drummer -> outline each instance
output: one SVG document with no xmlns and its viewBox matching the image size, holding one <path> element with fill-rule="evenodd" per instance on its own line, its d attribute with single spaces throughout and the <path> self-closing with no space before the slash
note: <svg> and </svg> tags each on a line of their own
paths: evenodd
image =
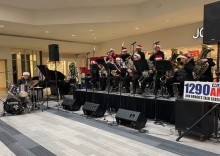
<svg viewBox="0 0 220 156">
<path fill-rule="evenodd" d="M 30 73 L 28 72 L 23 72 L 23 74 L 22 78 L 18 80 L 17 84 L 18 86 L 22 84 L 28 84 L 26 83 L 30 82 L 31 78 L 30 80 Z"/>
</svg>

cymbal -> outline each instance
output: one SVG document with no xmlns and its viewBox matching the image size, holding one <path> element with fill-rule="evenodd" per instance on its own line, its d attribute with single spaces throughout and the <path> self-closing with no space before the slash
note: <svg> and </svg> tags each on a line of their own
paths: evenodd
<svg viewBox="0 0 220 156">
<path fill-rule="evenodd" d="M 39 81 L 37 80 L 32 80 L 26 84 L 28 87 L 32 87 L 38 84 Z"/>
</svg>

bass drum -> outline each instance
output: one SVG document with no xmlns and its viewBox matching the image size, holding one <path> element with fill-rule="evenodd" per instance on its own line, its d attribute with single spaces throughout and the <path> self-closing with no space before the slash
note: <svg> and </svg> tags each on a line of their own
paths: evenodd
<svg viewBox="0 0 220 156">
<path fill-rule="evenodd" d="M 4 103 L 4 109 L 7 113 L 15 115 L 22 113 L 24 110 L 24 109 L 19 99 L 13 98 L 8 98 Z"/>
</svg>

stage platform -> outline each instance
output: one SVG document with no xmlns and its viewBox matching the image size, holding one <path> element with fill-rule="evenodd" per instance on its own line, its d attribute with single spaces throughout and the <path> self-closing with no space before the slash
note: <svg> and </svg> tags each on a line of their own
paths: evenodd
<svg viewBox="0 0 220 156">
<path fill-rule="evenodd" d="M 175 122 L 175 103 L 176 99 L 175 97 L 168 99 L 159 95 L 155 97 L 154 95 L 147 95 L 143 94 L 143 95 L 134 94 L 122 93 L 120 96 L 120 92 L 117 92 L 109 93 L 105 91 L 96 91 L 81 89 L 80 91 L 79 89 L 73 92 L 77 103 L 81 105 L 83 105 L 86 101 L 95 103 L 100 104 L 102 108 L 109 108 L 117 112 L 118 109 L 121 108 L 129 110 L 137 111 L 143 113 L 146 118 L 151 119 L 155 119 L 164 121 L 170 123 L 174 124 Z"/>
</svg>

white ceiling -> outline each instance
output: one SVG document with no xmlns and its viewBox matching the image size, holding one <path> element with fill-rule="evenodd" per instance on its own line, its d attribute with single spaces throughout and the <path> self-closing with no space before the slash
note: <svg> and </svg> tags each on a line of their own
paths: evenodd
<svg viewBox="0 0 220 156">
<path fill-rule="evenodd" d="M 87 7 L 111 7 L 115 6 L 134 5 L 141 4 L 141 3 L 149 1 L 150 0 L 0 0 L 0 4 L 16 7 L 28 9 L 33 10 L 39 10 L 58 9 L 72 8 Z"/>
<path fill-rule="evenodd" d="M 88 43 L 92 45 L 116 39 L 145 33 L 168 28 L 199 22 L 203 20 L 203 5 L 209 3 L 216 1 L 216 0 L 145 0 L 18 0 L 0 0 L 0 25 L 4 25 L 0 30 L 1 39 L 0 46 L 9 46 L 21 48 L 36 49 L 36 48 L 47 51 L 47 46 L 42 44 L 44 40 L 37 42 L 41 39 L 46 39 L 60 41 L 68 41 L 65 43 L 71 44 L 71 42 L 82 43 Z M 62 49 L 66 52 L 72 52 L 71 48 L 67 49 L 67 45 Z M 82 52 L 82 48 L 81 50 L 77 50 L 77 52 Z M 37 38 L 37 40 L 31 39 L 33 38 Z M 11 39 L 14 36 L 18 37 Z M 135 29 L 137 27 L 140 29 Z"/>
</svg>

